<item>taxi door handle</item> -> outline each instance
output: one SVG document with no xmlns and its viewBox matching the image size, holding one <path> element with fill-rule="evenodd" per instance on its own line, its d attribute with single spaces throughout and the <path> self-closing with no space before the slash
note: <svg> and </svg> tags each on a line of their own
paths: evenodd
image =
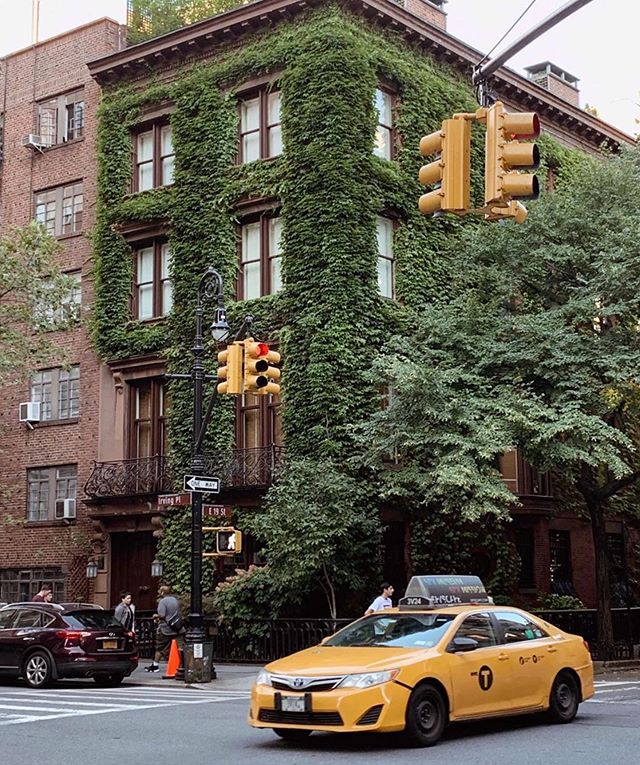
<svg viewBox="0 0 640 765">
<path fill-rule="evenodd" d="M 558 651 L 557 647 L 553 646 L 548 646 L 547 648 L 547 652 L 552 653 L 554 653 Z"/>
<path fill-rule="evenodd" d="M 498 659 L 501 661 L 503 661 L 508 660 L 509 656 L 510 655 L 504 652 L 503 652 L 498 655 Z"/>
</svg>

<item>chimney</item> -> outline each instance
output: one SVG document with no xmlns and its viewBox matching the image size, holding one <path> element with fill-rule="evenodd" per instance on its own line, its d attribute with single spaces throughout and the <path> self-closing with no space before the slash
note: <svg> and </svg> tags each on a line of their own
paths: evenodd
<svg viewBox="0 0 640 765">
<path fill-rule="evenodd" d="M 404 8 L 409 12 L 423 20 L 434 25 L 443 30 L 446 30 L 446 14 L 443 10 L 443 6 L 447 0 L 390 0 L 394 3 Z"/>
<path fill-rule="evenodd" d="M 536 65 L 525 68 L 529 80 L 542 87 L 566 101 L 572 105 L 579 108 L 579 90 L 577 84 L 580 81 L 572 75 L 547 61 Z"/>
</svg>

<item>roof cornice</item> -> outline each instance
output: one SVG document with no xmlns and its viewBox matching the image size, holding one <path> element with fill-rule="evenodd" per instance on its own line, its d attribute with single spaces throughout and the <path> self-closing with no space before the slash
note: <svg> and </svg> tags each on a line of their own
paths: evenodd
<svg viewBox="0 0 640 765">
<path fill-rule="evenodd" d="M 121 81 L 142 80 L 154 72 L 171 69 L 177 64 L 210 57 L 222 46 L 271 25 L 294 18 L 304 10 L 324 5 L 327 0 L 255 0 L 249 3 L 88 63 L 90 74 L 102 85 L 110 85 Z M 574 134 L 576 144 L 593 147 L 603 144 L 615 149 L 622 145 L 635 143 L 634 138 L 530 81 L 507 67 L 502 67 L 492 76 L 490 86 L 504 100 L 518 107 L 538 112 L 543 123 Z M 471 80 L 474 65 L 483 58 L 483 54 L 390 0 L 336 0 L 348 9 L 362 16 L 377 26 L 394 30 L 438 60 L 446 62 Z"/>
</svg>

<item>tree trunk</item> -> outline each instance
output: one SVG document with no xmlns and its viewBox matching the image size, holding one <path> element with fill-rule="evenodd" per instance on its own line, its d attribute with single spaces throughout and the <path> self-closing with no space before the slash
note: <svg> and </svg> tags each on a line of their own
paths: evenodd
<svg viewBox="0 0 640 765">
<path fill-rule="evenodd" d="M 335 622 L 337 617 L 336 598 L 335 591 L 326 567 L 323 564 L 322 569 L 324 580 L 321 584 L 328 602 L 331 619 Z"/>
<path fill-rule="evenodd" d="M 597 617 L 597 644 L 599 657 L 606 660 L 611 657 L 614 642 L 611 610 L 610 587 L 610 572 L 605 525 L 605 514 L 607 507 L 607 503 L 599 502 L 591 492 L 588 496 L 584 495 L 591 521 L 592 533 L 594 546 L 596 569 Z"/>
</svg>

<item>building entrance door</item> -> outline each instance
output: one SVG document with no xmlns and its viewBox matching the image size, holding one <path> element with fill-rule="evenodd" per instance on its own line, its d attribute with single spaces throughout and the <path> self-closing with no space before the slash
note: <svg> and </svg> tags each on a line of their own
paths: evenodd
<svg viewBox="0 0 640 765">
<path fill-rule="evenodd" d="M 110 606 L 116 606 L 120 600 L 120 592 L 124 590 L 131 591 L 132 599 L 137 611 L 156 610 L 157 582 L 151 578 L 151 564 L 154 558 L 155 550 L 155 541 L 151 531 L 146 532 L 114 532 L 110 534 Z"/>
</svg>

